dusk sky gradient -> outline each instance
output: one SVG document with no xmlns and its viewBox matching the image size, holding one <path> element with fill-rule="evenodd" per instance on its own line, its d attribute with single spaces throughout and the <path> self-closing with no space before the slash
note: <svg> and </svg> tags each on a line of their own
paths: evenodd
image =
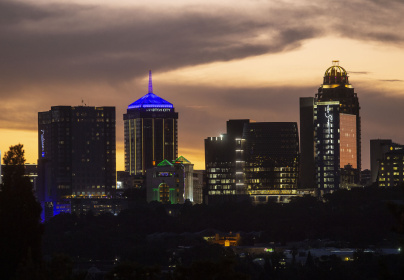
<svg viewBox="0 0 404 280">
<path fill-rule="evenodd" d="M 299 122 L 299 97 L 314 97 L 321 83 L 325 71 L 336 59 L 347 70 L 361 106 L 362 132 L 362 169 L 369 168 L 369 139 L 386 138 L 404 145 L 404 2 L 391 0 L 343 0 L 339 1 L 307 0 L 169 1 L 160 0 L 111 2 L 98 0 L 66 1 L 28 0 L 22 1 L 0 0 L 0 149 L 3 155 L 10 145 L 24 144 L 28 163 L 37 163 L 37 113 L 58 105 L 81 106 L 81 99 L 89 106 L 116 106 L 117 170 L 124 170 L 123 141 L 123 117 L 128 105 L 147 93 L 148 70 L 152 69 L 154 93 L 172 103 L 179 114 L 179 153 L 196 165 L 194 169 L 204 169 L 204 138 L 225 133 L 226 120 L 239 118 L 270 122 L 285 121 Z"/>
</svg>

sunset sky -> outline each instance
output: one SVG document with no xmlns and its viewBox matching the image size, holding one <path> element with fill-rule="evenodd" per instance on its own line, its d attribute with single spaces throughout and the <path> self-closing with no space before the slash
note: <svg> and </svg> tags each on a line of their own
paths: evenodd
<svg viewBox="0 0 404 280">
<path fill-rule="evenodd" d="M 128 105 L 147 93 L 148 70 L 152 69 L 154 93 L 172 103 L 179 114 L 179 153 L 195 164 L 195 169 L 204 169 L 204 139 L 225 132 L 226 121 L 230 119 L 247 118 L 259 121 L 286 121 L 299 122 L 299 97 L 315 96 L 325 71 L 336 59 L 347 70 L 361 106 L 362 130 L 362 169 L 369 168 L 369 139 L 387 138 L 404 145 L 404 2 L 397 0 L 344 0 L 338 1 L 316 0 L 236 0 L 205 0 L 173 1 L 159 0 L 136 1 L 78 0 L 28 0 L 22 1 L 0 0 L 0 149 L 3 155 L 10 145 L 24 144 L 28 164 L 37 162 L 37 113 L 58 105 L 81 106 L 81 99 L 89 106 L 116 106 L 117 170 L 124 170 L 123 143 L 123 116 Z"/>
</svg>

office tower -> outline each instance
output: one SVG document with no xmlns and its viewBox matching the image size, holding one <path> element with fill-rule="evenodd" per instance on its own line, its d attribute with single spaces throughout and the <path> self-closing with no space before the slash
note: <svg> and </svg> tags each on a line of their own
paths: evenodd
<svg viewBox="0 0 404 280">
<path fill-rule="evenodd" d="M 306 188 L 314 188 L 316 185 L 315 159 L 314 146 L 314 104 L 315 100 L 314 97 L 304 97 L 300 99 L 300 147 L 301 151 L 300 158 L 300 170 L 299 175 L 300 181 L 299 183 L 301 187 Z"/>
<path fill-rule="evenodd" d="M 371 179 L 371 170 L 367 169 L 361 171 L 361 174 L 360 179 L 361 177 L 360 185 L 363 186 L 368 186 L 372 184 Z"/>
<path fill-rule="evenodd" d="M 208 196 L 208 200 L 220 200 L 222 196 L 246 195 L 255 203 L 265 202 L 274 197 L 278 200 L 281 195 L 289 196 L 296 194 L 298 179 L 299 145 L 297 124 L 285 122 L 251 122 L 247 120 L 229 120 L 227 124 L 227 134 L 217 137 L 210 137 L 205 140 L 205 150 Z"/>
<path fill-rule="evenodd" d="M 181 204 L 188 200 L 193 203 L 193 164 L 182 156 L 171 162 L 167 160 L 164 160 L 153 167 L 147 170 L 146 174 L 147 196 L 147 202 L 155 201 L 173 204 Z"/>
<path fill-rule="evenodd" d="M 245 143 L 243 152 L 245 161 L 245 169 L 244 167 L 246 189 L 247 193 L 255 203 L 266 202 L 273 196 L 280 194 L 293 194 L 297 188 L 298 184 L 299 152 L 299 141 L 297 123 L 291 122 L 256 122 L 254 123 L 244 124 L 243 139 Z"/>
<path fill-rule="evenodd" d="M 361 166 L 361 124 L 359 111 L 360 109 L 357 95 L 349 81 L 347 73 L 343 67 L 339 66 L 339 61 L 333 61 L 333 66 L 329 67 L 324 74 L 323 83 L 316 94 L 314 99 L 308 98 L 300 98 L 301 151 L 301 161 L 302 170 L 301 181 L 303 187 L 311 187 L 316 186 L 320 194 L 331 192 L 342 187 L 351 187 L 351 185 L 359 182 Z M 312 169 L 315 173 L 315 181 L 313 185 L 313 174 Z M 310 133 L 310 125 L 312 128 L 312 133 Z"/>
<path fill-rule="evenodd" d="M 383 158 L 379 162 L 379 170 L 377 180 L 379 187 L 395 187 L 403 185 L 404 181 L 404 145 L 400 145 L 395 143 L 391 144 L 388 151 L 384 153 Z"/>
<path fill-rule="evenodd" d="M 204 181 L 205 175 L 205 170 L 194 170 L 193 175 L 193 202 L 196 204 L 202 204 L 203 202 L 203 195 L 204 187 L 205 179 Z"/>
<path fill-rule="evenodd" d="M 147 169 L 151 168 L 156 164 L 166 159 L 170 161 L 177 159 L 178 150 L 177 125 L 178 113 L 174 111 L 174 105 L 161 98 L 153 93 L 151 70 L 149 73 L 149 80 L 148 93 L 128 106 L 127 113 L 123 115 L 124 123 L 125 155 L 125 170 L 131 175 L 144 175 Z"/>
<path fill-rule="evenodd" d="M 242 120 L 231 120 L 227 121 L 227 133 L 223 134 L 218 137 L 208 137 L 205 141 L 205 167 L 207 178 L 207 194 L 210 200 L 214 199 L 223 200 L 232 199 L 236 195 L 245 195 L 244 176 L 243 170 L 244 166 L 244 155 L 241 150 L 243 132 L 244 124 L 249 123 L 249 119 L 244 119 Z"/>
<path fill-rule="evenodd" d="M 371 140 L 370 141 L 370 149 L 371 179 L 371 183 L 373 183 L 377 182 L 378 173 L 379 171 L 380 161 L 384 159 L 384 154 L 390 150 L 390 146 L 394 145 L 398 145 L 395 143 L 393 143 L 391 139 L 373 139 Z"/>
<path fill-rule="evenodd" d="M 189 200 L 190 202 L 194 202 L 194 191 L 193 184 L 194 164 L 193 164 L 183 156 L 179 156 L 174 162 L 174 164 L 181 164 L 183 165 L 185 181 L 184 184 L 184 198 L 185 200 Z"/>
<path fill-rule="evenodd" d="M 72 198 L 112 198 L 115 192 L 116 176 L 115 113 L 115 107 L 63 106 L 54 106 L 50 111 L 38 112 L 38 197 L 45 212 L 45 219 L 61 212 L 75 212 L 72 208 Z"/>
</svg>

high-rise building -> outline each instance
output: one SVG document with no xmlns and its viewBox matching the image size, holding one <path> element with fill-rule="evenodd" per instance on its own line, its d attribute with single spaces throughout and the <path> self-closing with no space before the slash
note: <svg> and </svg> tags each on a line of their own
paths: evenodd
<svg viewBox="0 0 404 280">
<path fill-rule="evenodd" d="M 298 180 L 299 146 L 297 123 L 288 122 L 251 122 L 247 120 L 229 120 L 227 124 L 227 134 L 216 137 L 210 137 L 205 140 L 205 152 L 208 196 L 208 200 L 223 200 L 224 196 L 233 197 L 237 195 L 241 197 L 247 195 L 255 203 L 265 202 L 272 198 L 288 197 L 296 194 Z"/>
<path fill-rule="evenodd" d="M 127 113 L 123 115 L 124 122 L 125 156 L 125 170 L 131 175 L 145 175 L 147 169 L 151 168 L 156 164 L 166 159 L 170 161 L 175 160 L 178 154 L 177 124 L 178 114 L 175 110 L 173 104 L 161 98 L 153 93 L 151 70 L 149 73 L 149 80 L 148 93 L 128 106 Z"/>
<path fill-rule="evenodd" d="M 351 187 L 346 184 L 354 184 L 359 182 L 361 167 L 361 124 L 359 111 L 360 109 L 357 95 L 349 82 L 348 75 L 345 69 L 340 66 L 338 61 L 333 61 L 333 65 L 327 69 L 324 75 L 323 82 L 314 98 L 300 98 L 301 153 L 301 164 L 302 168 L 301 177 L 301 182 L 303 187 L 317 187 L 321 194 L 330 192 L 343 187 Z M 342 178 L 345 176 L 349 176 L 349 178 Z M 312 176 L 314 171 L 315 177 Z"/>
<path fill-rule="evenodd" d="M 205 170 L 194 170 L 193 175 L 193 202 L 196 204 L 202 204 L 203 202 L 203 195 L 204 187 L 205 179 L 204 181 L 205 175 Z"/>
<path fill-rule="evenodd" d="M 246 124 L 243 131 L 244 147 L 243 151 L 245 162 L 245 185 L 247 193 L 252 199 L 256 203 L 266 202 L 270 199 L 275 197 L 279 200 L 290 195 L 295 195 L 298 185 L 299 153 L 299 140 L 297 123 L 293 122 L 255 122 Z"/>
<path fill-rule="evenodd" d="M 404 167 L 403 169 L 404 161 L 404 145 L 399 144 L 394 142 L 390 139 L 373 139 L 370 140 L 371 178 L 371 183 L 377 182 L 377 185 L 381 187 L 388 187 L 395 186 L 399 185 L 404 182 Z"/>
<path fill-rule="evenodd" d="M 227 133 L 216 137 L 208 137 L 205 141 L 205 167 L 207 179 L 207 194 L 210 200 L 214 199 L 221 200 L 234 199 L 236 195 L 245 195 L 244 174 L 244 154 L 241 150 L 243 132 L 244 124 L 249 124 L 251 120 L 245 119 L 240 120 L 231 120 L 227 121 Z"/>
<path fill-rule="evenodd" d="M 308 188 L 314 188 L 316 185 L 315 159 L 314 130 L 314 107 L 315 101 L 314 97 L 304 97 L 300 99 L 300 173 L 299 171 L 300 178 L 299 183 L 301 187 Z"/>
<path fill-rule="evenodd" d="M 394 144 L 389 145 L 389 150 L 384 153 L 383 158 L 379 162 L 379 170 L 377 178 L 378 186 L 381 187 L 395 187 L 403 185 L 404 181 L 404 145 Z"/>
<path fill-rule="evenodd" d="M 114 197 L 116 180 L 115 107 L 63 106 L 55 106 L 49 111 L 38 113 L 38 181 L 37 194 L 44 210 L 45 219 L 61 212 L 75 212 L 71 205 L 78 205 L 70 200 L 85 198 L 89 199 L 100 198 L 110 199 Z"/>
<path fill-rule="evenodd" d="M 371 183 L 373 183 L 377 182 L 378 173 L 379 171 L 380 163 L 384 158 L 385 153 L 389 151 L 391 146 L 395 146 L 398 144 L 394 143 L 393 143 L 391 139 L 374 139 L 370 140 L 370 149 L 371 179 Z"/>
</svg>

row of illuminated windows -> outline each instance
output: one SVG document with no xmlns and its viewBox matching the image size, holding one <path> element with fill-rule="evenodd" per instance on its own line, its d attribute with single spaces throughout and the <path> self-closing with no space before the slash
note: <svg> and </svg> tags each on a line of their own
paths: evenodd
<svg viewBox="0 0 404 280">
<path fill-rule="evenodd" d="M 319 177 L 333 177 L 335 176 L 333 172 L 320 172 L 316 175 Z"/>
<path fill-rule="evenodd" d="M 228 194 L 232 194 L 232 195 L 236 194 L 235 190 L 231 190 L 217 191 L 211 190 L 213 191 L 209 191 L 209 195 L 219 195 Z"/>
<path fill-rule="evenodd" d="M 393 170 L 396 171 L 402 169 L 404 168 L 400 168 L 400 169 L 397 167 L 393 167 Z M 385 168 L 383 167 L 381 167 L 381 170 L 385 170 Z M 388 173 L 387 173 L 388 175 L 390 174 Z"/>
<path fill-rule="evenodd" d="M 228 184 L 233 182 L 234 180 L 229 179 L 225 179 L 217 180 L 211 179 L 213 180 L 209 180 L 209 183 L 212 184 Z"/>
<path fill-rule="evenodd" d="M 395 176 L 399 176 L 400 175 L 399 172 L 393 172 L 394 177 Z M 388 177 L 389 176 L 392 174 L 389 172 L 386 173 Z M 382 177 L 385 176 L 385 173 L 382 173 L 381 175 Z M 403 174 L 404 176 L 404 171 Z"/>
<path fill-rule="evenodd" d="M 330 178 L 323 178 L 323 182 L 330 182 L 328 183 L 334 182 L 334 178 L 332 177 Z M 317 181 L 320 183 L 321 181 L 320 177 Z"/>
<path fill-rule="evenodd" d="M 384 178 L 386 177 L 383 177 L 379 178 L 379 181 L 383 182 L 384 181 L 400 181 L 400 178 L 396 178 L 392 179 L 390 177 Z"/>
<path fill-rule="evenodd" d="M 335 187 L 334 184 L 320 184 L 319 182 L 318 187 L 318 188 L 322 188 L 331 189 Z"/>
<path fill-rule="evenodd" d="M 208 172 L 212 173 L 216 173 L 214 172 L 218 173 L 222 172 L 223 173 L 231 172 L 233 170 L 230 168 L 210 168 L 209 167 Z"/>
<path fill-rule="evenodd" d="M 223 178 L 227 178 L 231 175 L 227 173 L 226 174 L 218 173 L 214 173 L 212 174 L 208 174 L 208 178 L 220 178 L 218 179 Z"/>
<path fill-rule="evenodd" d="M 210 189 L 214 190 L 227 189 L 232 189 L 233 186 L 231 185 L 212 185 L 214 186 L 210 186 Z"/>
<path fill-rule="evenodd" d="M 333 161 L 334 160 L 334 156 L 323 156 L 323 160 L 326 161 Z M 329 152 L 334 152 L 332 151 L 326 151 Z"/>
<path fill-rule="evenodd" d="M 100 192 L 86 192 L 82 191 L 84 192 L 73 192 L 72 195 L 95 195 L 93 196 L 100 195 L 105 195 L 105 192 L 104 191 Z"/>
</svg>

